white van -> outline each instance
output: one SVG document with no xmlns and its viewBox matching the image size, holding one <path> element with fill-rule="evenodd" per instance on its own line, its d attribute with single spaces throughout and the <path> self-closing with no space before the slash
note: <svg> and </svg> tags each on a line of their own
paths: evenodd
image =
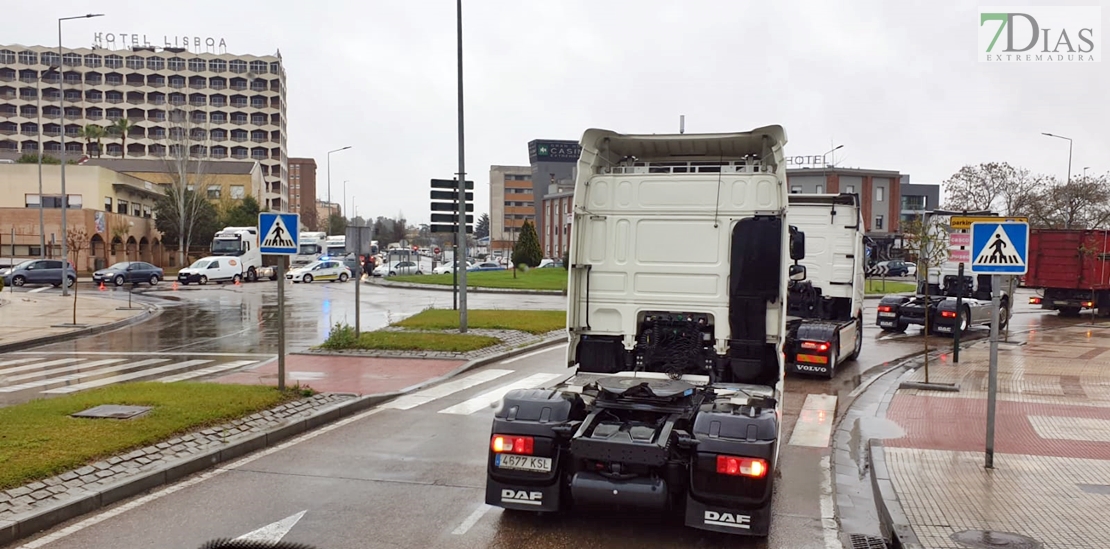
<svg viewBox="0 0 1110 549">
<path fill-rule="evenodd" d="M 198 260 L 188 267 L 180 270 L 177 281 L 184 285 L 194 282 L 204 285 L 210 281 L 215 282 L 229 281 L 235 283 L 240 283 L 242 276 L 242 266 L 239 258 L 231 256 L 210 256 Z"/>
</svg>

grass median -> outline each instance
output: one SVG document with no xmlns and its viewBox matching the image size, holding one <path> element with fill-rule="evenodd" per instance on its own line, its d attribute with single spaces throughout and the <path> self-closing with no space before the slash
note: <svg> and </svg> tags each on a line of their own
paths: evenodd
<svg viewBox="0 0 1110 549">
<path fill-rule="evenodd" d="M 163 441 L 178 435 L 245 416 L 303 396 L 294 390 L 282 393 L 271 387 L 180 382 L 176 383 L 128 383 L 57 398 L 43 399 L 0 409 L 0 490 L 11 488 L 77 468 L 94 461 Z M 70 414 L 104 404 L 153 406 L 146 415 L 129 420 L 72 418 Z"/>
<path fill-rule="evenodd" d="M 557 310 L 513 310 L 478 309 L 467 311 L 468 328 L 481 329 L 514 330 L 527 332 L 533 334 L 541 334 L 564 328 L 566 324 L 566 312 Z M 447 309 L 428 309 L 422 312 L 395 323 L 394 326 L 410 329 L 431 330 L 458 329 L 458 311 Z"/>
<path fill-rule="evenodd" d="M 906 293 L 916 291 L 916 283 L 893 281 L 878 279 L 868 279 L 865 288 L 866 295 L 879 295 L 897 293 Z"/>
<path fill-rule="evenodd" d="M 483 335 L 414 331 L 378 331 L 364 332 L 356 338 L 353 327 L 345 325 L 337 325 L 320 348 L 332 350 L 381 350 L 449 352 L 464 353 L 499 344 L 500 339 Z"/>
<path fill-rule="evenodd" d="M 464 353 L 500 344 L 501 339 L 483 335 L 458 333 L 458 311 L 445 309 L 429 309 L 390 325 L 403 330 L 381 330 L 362 333 L 356 337 L 353 327 L 341 323 L 334 326 L 326 341 L 318 348 L 333 350 L 384 350 L 449 352 Z M 468 311 L 468 329 L 515 330 L 537 335 L 565 328 L 566 312 L 557 310 L 490 310 L 477 309 Z"/>
<path fill-rule="evenodd" d="M 467 288 L 473 288 L 544 290 L 564 291 L 566 287 L 568 274 L 566 269 L 560 268 L 545 268 L 541 269 L 517 270 L 515 278 L 512 270 L 467 272 Z M 396 276 L 386 278 L 390 281 L 450 286 L 453 282 L 453 274 L 433 275 L 420 275 Z"/>
</svg>

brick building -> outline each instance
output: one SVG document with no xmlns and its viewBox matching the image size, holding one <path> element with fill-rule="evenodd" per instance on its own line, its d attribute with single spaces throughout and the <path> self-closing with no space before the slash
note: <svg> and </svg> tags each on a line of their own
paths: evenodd
<svg viewBox="0 0 1110 549">
<path fill-rule="evenodd" d="M 299 213 L 302 225 L 315 229 L 318 225 L 318 220 L 316 202 L 316 176 L 317 166 L 315 160 L 311 158 L 289 158 L 289 196 L 290 212 Z"/>
</svg>

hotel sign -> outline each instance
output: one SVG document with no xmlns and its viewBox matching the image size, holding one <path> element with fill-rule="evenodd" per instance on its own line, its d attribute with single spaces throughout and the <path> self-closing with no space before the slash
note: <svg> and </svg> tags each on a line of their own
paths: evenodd
<svg viewBox="0 0 1110 549">
<path fill-rule="evenodd" d="M 114 50 L 126 50 L 136 47 L 183 48 L 194 53 L 227 53 L 227 45 L 224 38 L 204 37 L 183 35 L 179 36 L 163 35 L 160 44 L 157 36 L 149 37 L 143 34 L 108 33 L 98 32 L 93 35 L 92 43 L 94 48 Z"/>
</svg>

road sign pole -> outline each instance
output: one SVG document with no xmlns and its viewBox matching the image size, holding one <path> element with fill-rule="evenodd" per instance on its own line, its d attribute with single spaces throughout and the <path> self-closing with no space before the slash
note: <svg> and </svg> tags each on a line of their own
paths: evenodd
<svg viewBox="0 0 1110 549">
<path fill-rule="evenodd" d="M 457 21 L 458 107 L 458 188 L 459 195 L 458 222 L 458 240 L 459 252 L 466 258 L 466 198 L 464 132 L 463 53 L 462 0 L 457 0 Z M 458 304 L 460 332 L 464 334 L 467 330 L 466 269 L 462 269 L 458 276 L 459 284 Z M 459 271 L 458 265 L 454 271 Z"/>
<path fill-rule="evenodd" d="M 286 258 L 279 255 L 277 265 L 278 303 L 277 307 L 278 323 L 278 387 L 279 391 L 285 391 L 285 328 L 284 299 L 284 290 L 286 283 L 284 268 Z"/>
<path fill-rule="evenodd" d="M 993 469 L 997 383 L 998 336 L 999 332 L 1001 298 L 1000 294 L 1001 276 L 996 274 L 991 276 L 992 290 L 992 312 L 990 342 L 990 352 L 988 382 L 987 408 L 986 446 L 985 468 Z"/>
<path fill-rule="evenodd" d="M 953 363 L 959 363 L 959 354 L 962 323 L 961 318 L 963 309 L 962 306 L 963 303 L 962 296 L 964 289 L 964 279 L 965 265 L 962 261 L 958 266 L 956 309 L 957 314 L 956 321 L 953 333 Z"/>
</svg>

